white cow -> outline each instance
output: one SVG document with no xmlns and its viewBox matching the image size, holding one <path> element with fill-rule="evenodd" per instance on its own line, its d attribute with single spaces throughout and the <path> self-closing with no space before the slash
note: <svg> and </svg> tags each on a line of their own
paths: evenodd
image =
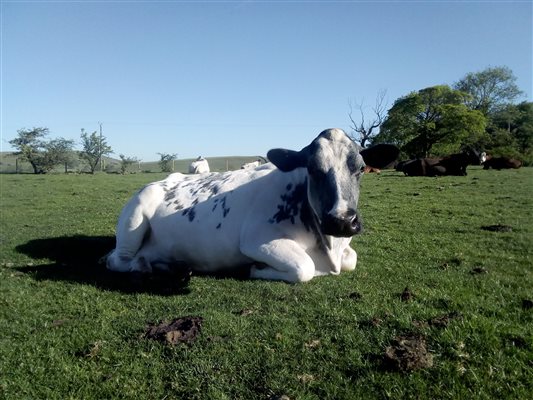
<svg viewBox="0 0 533 400">
<path fill-rule="evenodd" d="M 209 173 L 210 171 L 209 165 L 207 160 L 203 157 L 199 156 L 196 160 L 191 163 L 189 167 L 189 173 L 194 174 L 200 174 Z"/>
<path fill-rule="evenodd" d="M 261 164 L 260 160 L 256 160 L 256 161 L 245 163 L 241 165 L 241 169 L 253 169 L 261 165 Z"/>
<path fill-rule="evenodd" d="M 119 217 L 116 234 L 116 248 L 107 256 L 107 267 L 112 270 L 150 272 L 155 268 L 165 269 L 185 264 L 193 270 L 207 272 L 222 271 L 250 265 L 250 277 L 301 283 L 319 275 L 339 274 L 341 270 L 354 270 L 358 256 L 350 246 L 351 237 L 362 230 L 358 212 L 359 184 L 366 161 L 374 167 L 382 167 L 391 163 L 398 155 L 398 149 L 390 145 L 380 145 L 363 150 L 340 129 L 331 129 L 322 132 L 312 143 L 298 152 L 282 149 L 269 150 L 268 157 L 271 162 L 255 169 L 191 176 L 175 173 L 164 180 L 147 185 L 130 200 Z"/>
</svg>

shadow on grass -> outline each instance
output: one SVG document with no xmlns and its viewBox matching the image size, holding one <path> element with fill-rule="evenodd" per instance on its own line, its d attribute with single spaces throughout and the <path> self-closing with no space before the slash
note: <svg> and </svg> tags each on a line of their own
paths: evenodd
<svg viewBox="0 0 533 400">
<path fill-rule="evenodd" d="M 32 240 L 24 244 L 17 246 L 16 250 L 32 258 L 45 258 L 53 261 L 50 263 L 36 266 L 18 267 L 18 271 L 29 274 L 36 280 L 48 280 L 87 284 L 106 290 L 119 291 L 125 293 L 145 293 L 161 295 L 173 295 L 186 294 L 190 292 L 188 285 L 190 277 L 190 269 L 176 269 L 171 272 L 157 272 L 153 274 L 120 273 L 107 270 L 103 264 L 99 263 L 99 259 L 113 249 L 115 245 L 115 238 L 108 236 L 97 236 L 93 237 L 80 235 Z"/>
</svg>

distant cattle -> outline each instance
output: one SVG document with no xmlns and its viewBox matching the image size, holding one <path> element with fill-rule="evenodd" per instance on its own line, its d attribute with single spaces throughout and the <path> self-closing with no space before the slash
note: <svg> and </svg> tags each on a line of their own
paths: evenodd
<svg viewBox="0 0 533 400">
<path fill-rule="evenodd" d="M 196 160 L 191 163 L 189 167 L 189 173 L 194 174 L 200 174 L 209 173 L 210 171 L 209 165 L 207 160 L 203 157 L 199 156 Z"/>
<path fill-rule="evenodd" d="M 522 162 L 519 160 L 506 157 L 496 157 L 488 156 L 484 164 L 483 169 L 487 170 L 491 168 L 499 170 L 502 169 L 517 169 L 522 166 Z"/>
<path fill-rule="evenodd" d="M 252 278 L 302 282 L 319 275 L 335 274 L 355 269 L 358 254 L 350 247 L 351 237 L 362 230 L 358 207 L 360 181 L 366 163 L 378 167 L 383 167 L 394 161 L 400 151 L 394 146 L 382 144 L 363 150 L 340 129 L 328 129 L 300 151 L 273 149 L 268 152 L 269 163 L 256 168 L 194 176 L 177 173 L 169 175 L 165 180 L 149 184 L 134 196 L 124 208 L 119 218 L 116 231 L 116 247 L 107 257 L 107 266 L 110 270 L 149 272 L 154 268 L 180 268 L 183 264 L 196 271 L 208 272 L 233 270 L 240 267 L 248 267 Z"/>
<path fill-rule="evenodd" d="M 257 160 L 257 161 L 245 163 L 241 165 L 241 169 L 253 169 L 261 165 L 261 161 L 259 160 Z"/>
<path fill-rule="evenodd" d="M 367 165 L 366 165 L 364 169 L 364 172 L 367 173 L 375 173 L 379 174 L 381 173 L 381 169 L 377 168 Z"/>
<path fill-rule="evenodd" d="M 397 164 L 396 170 L 403 172 L 408 176 L 441 176 L 448 175 L 463 176 L 467 175 L 466 169 L 468 165 L 480 165 L 486 160 L 486 153 L 480 153 L 472 149 L 468 149 L 460 153 L 453 154 L 442 158 L 421 158 L 404 161 Z"/>
</svg>

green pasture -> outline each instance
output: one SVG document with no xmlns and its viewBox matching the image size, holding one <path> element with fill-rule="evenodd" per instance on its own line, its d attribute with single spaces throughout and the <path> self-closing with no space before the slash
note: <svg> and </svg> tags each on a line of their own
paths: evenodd
<svg viewBox="0 0 533 400">
<path fill-rule="evenodd" d="M 466 177 L 408 178 L 393 171 L 363 176 L 360 206 L 366 231 L 352 240 L 360 260 L 354 272 L 319 278 L 305 284 L 257 281 L 231 277 L 193 275 L 189 280 L 175 276 L 135 279 L 105 271 L 97 260 L 113 247 L 114 226 L 121 208 L 134 192 L 148 182 L 163 178 L 165 174 L 104 174 L 0 175 L 0 399 L 359 399 L 531 399 L 533 393 L 533 168 L 499 171 L 470 167 Z M 145 337 L 146 325 L 188 316 L 202 317 L 201 331 L 192 342 L 173 346 Z M 390 356 L 404 338 L 415 338 L 427 352 L 419 363 L 414 352 L 410 364 Z"/>
</svg>

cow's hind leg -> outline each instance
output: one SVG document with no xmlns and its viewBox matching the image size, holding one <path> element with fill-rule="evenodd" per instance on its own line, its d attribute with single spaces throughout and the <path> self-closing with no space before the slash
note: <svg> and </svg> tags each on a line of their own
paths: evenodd
<svg viewBox="0 0 533 400">
<path fill-rule="evenodd" d="M 117 225 L 116 240 L 116 248 L 108 255 L 106 264 L 108 269 L 121 272 L 131 272 L 135 271 L 144 272 L 151 272 L 151 267 L 149 262 L 143 257 L 136 256 L 143 244 L 150 234 L 150 225 L 148 219 L 144 214 L 144 210 L 140 201 L 136 198 L 126 205 L 120 217 Z"/>
<path fill-rule="evenodd" d="M 249 243 L 241 246 L 241 252 L 264 266 L 253 266 L 250 274 L 251 278 L 273 280 L 280 280 L 293 283 L 308 281 L 314 277 L 315 271 L 315 266 L 313 261 L 309 255 L 294 241 L 287 239 L 277 239 L 270 242 L 256 245 Z"/>
</svg>

